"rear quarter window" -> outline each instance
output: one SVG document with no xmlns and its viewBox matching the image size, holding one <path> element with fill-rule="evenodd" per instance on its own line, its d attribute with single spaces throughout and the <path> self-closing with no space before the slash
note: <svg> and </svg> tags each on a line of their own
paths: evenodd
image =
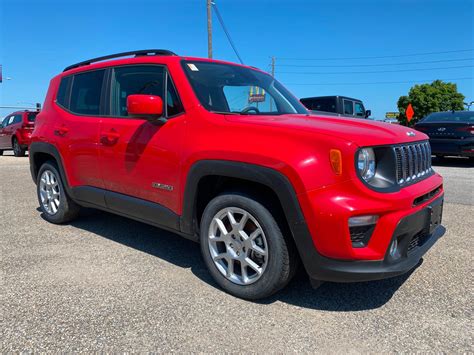
<svg viewBox="0 0 474 355">
<path fill-rule="evenodd" d="M 61 106 L 68 109 L 69 107 L 69 90 L 72 76 L 68 76 L 61 79 L 60 85 L 57 93 L 56 102 Z"/>
</svg>

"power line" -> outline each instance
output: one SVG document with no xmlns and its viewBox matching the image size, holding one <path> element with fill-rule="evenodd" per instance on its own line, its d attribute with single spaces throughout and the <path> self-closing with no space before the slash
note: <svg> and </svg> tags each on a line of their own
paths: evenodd
<svg viewBox="0 0 474 355">
<path fill-rule="evenodd" d="M 222 18 L 215 2 L 211 1 L 212 6 L 213 6 L 218 19 L 224 31 L 231 46 L 239 60 L 241 64 L 244 64 L 240 56 L 232 39 L 226 27 Z"/>
<path fill-rule="evenodd" d="M 474 67 L 474 65 L 465 65 L 461 66 L 441 67 L 433 68 L 429 68 L 407 69 L 388 70 L 376 71 L 362 71 L 348 72 L 350 71 L 342 72 L 290 72 L 280 71 L 276 74 L 289 74 L 312 75 L 317 75 L 352 74 L 361 74 L 384 73 L 390 73 L 405 72 L 418 71 L 441 70 L 452 69 L 465 68 L 469 68 Z"/>
<path fill-rule="evenodd" d="M 422 64 L 426 64 L 439 63 L 448 62 L 469 61 L 474 60 L 474 58 L 465 58 L 461 59 L 456 59 L 438 60 L 428 61 L 406 62 L 393 63 L 373 64 L 364 64 L 342 65 L 318 65 L 284 64 L 280 64 L 279 67 L 319 67 L 324 68 L 322 67 L 332 68 L 355 67 L 373 67 L 392 66 L 403 65 Z"/>
<path fill-rule="evenodd" d="M 329 83 L 285 83 L 286 85 L 303 86 L 317 86 L 338 85 L 361 85 L 384 84 L 391 84 L 414 83 L 422 83 L 431 82 L 437 80 L 447 81 L 450 80 L 470 80 L 474 79 L 474 77 L 463 77 L 459 78 L 430 79 L 411 81 L 389 81 L 367 82 L 351 82 Z"/>
<path fill-rule="evenodd" d="M 370 59 L 394 58 L 408 57 L 427 55 L 432 55 L 443 54 L 454 53 L 469 52 L 474 51 L 474 47 L 469 49 L 455 50 L 448 51 L 428 52 L 415 53 L 407 54 L 394 55 L 376 56 L 352 57 L 336 57 L 318 58 L 284 57 L 278 57 L 279 60 L 312 60 L 316 61 L 333 60 L 347 60 Z"/>
</svg>

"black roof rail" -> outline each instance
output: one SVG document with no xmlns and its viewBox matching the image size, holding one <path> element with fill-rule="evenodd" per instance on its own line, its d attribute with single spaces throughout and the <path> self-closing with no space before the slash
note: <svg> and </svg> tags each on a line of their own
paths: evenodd
<svg viewBox="0 0 474 355">
<path fill-rule="evenodd" d="M 151 55 L 152 56 L 177 56 L 174 52 L 168 50 L 158 49 L 149 49 L 147 50 L 141 50 L 125 52 L 104 56 L 91 59 L 74 64 L 67 67 L 63 70 L 63 72 L 93 63 L 110 59 L 134 55 L 136 57 L 143 56 L 147 56 Z"/>
</svg>

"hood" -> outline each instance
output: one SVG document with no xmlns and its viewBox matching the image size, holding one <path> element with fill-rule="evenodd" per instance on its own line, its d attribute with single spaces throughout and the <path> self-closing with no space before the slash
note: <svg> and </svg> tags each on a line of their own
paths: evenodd
<svg viewBox="0 0 474 355">
<path fill-rule="evenodd" d="M 262 125 L 267 125 L 284 129 L 289 131 L 294 130 L 299 130 L 336 137 L 342 139 L 360 146 L 370 146 L 405 143 L 429 139 L 424 133 L 399 125 L 395 125 L 383 122 L 378 122 L 362 119 L 313 115 L 305 115 L 291 114 L 289 115 L 226 115 L 226 119 L 230 121 L 244 123 Z"/>
</svg>

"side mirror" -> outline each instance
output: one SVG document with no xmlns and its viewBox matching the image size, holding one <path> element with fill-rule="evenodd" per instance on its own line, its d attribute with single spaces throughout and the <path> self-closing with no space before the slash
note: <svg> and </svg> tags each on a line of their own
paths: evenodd
<svg viewBox="0 0 474 355">
<path fill-rule="evenodd" d="M 369 118 L 367 117 L 371 116 L 371 110 L 366 110 L 365 114 L 365 118 Z"/>
<path fill-rule="evenodd" d="M 130 116 L 135 116 L 142 117 L 148 120 L 155 120 L 162 116 L 163 112 L 163 102 L 160 96 L 150 95 L 137 94 L 127 96 L 127 111 Z"/>
</svg>

